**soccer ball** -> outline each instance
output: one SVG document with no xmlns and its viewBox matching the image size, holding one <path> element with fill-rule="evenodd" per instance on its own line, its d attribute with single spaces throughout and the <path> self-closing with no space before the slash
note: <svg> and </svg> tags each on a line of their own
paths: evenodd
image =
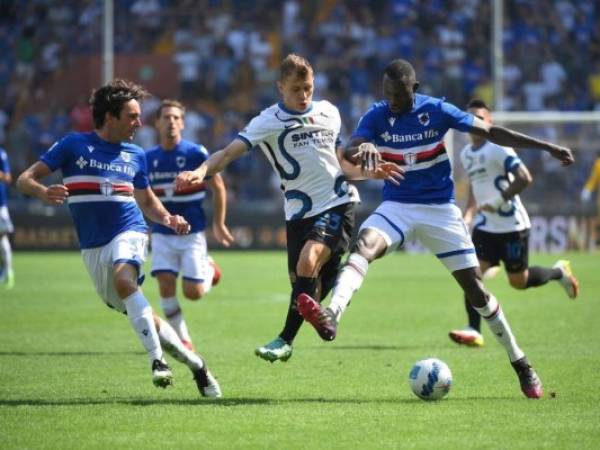
<svg viewBox="0 0 600 450">
<path fill-rule="evenodd" d="M 434 358 L 430 358 L 416 362 L 412 368 L 409 375 L 409 383 L 413 392 L 420 398 L 424 400 L 438 400 L 447 395 L 452 384 L 452 375 L 448 366 L 441 360 Z"/>
</svg>

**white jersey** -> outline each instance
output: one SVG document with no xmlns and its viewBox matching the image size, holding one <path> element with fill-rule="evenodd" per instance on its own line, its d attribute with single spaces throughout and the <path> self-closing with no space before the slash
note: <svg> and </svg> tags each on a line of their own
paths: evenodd
<svg viewBox="0 0 600 450">
<path fill-rule="evenodd" d="M 474 150 L 472 145 L 465 146 L 460 153 L 460 160 L 469 178 L 472 187 L 475 200 L 478 206 L 490 199 L 498 196 L 501 190 L 505 189 L 514 178 L 512 171 L 522 163 L 513 149 L 508 147 L 503 147 L 487 141 L 480 147 Z M 495 212 L 480 211 L 478 214 L 474 227 L 483 231 L 494 233 L 503 233 L 521 231 L 531 227 L 528 215 L 518 195 L 505 203 Z"/>
<path fill-rule="evenodd" d="M 260 147 L 279 176 L 285 199 L 285 215 L 287 221 L 311 217 L 333 207 L 358 200 L 352 196 L 336 154 L 341 126 L 341 121 L 338 109 L 328 101 L 312 101 L 311 107 L 305 112 L 301 113 L 288 110 L 280 103 L 272 105 L 250 121 L 244 130 L 239 133 L 238 138 L 246 142 L 249 148 Z"/>
</svg>

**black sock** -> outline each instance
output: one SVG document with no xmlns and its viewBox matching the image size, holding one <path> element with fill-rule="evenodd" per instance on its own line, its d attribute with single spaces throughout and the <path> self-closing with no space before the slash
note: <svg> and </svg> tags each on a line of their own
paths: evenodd
<svg viewBox="0 0 600 450">
<path fill-rule="evenodd" d="M 481 332 L 481 316 L 475 309 L 471 304 L 465 295 L 464 299 L 465 303 L 465 309 L 467 313 L 469 326 L 474 329 L 478 332 Z"/>
<path fill-rule="evenodd" d="M 284 327 L 279 336 L 288 343 L 291 344 L 296 336 L 304 320 L 297 310 L 296 301 L 297 296 L 301 293 L 305 293 L 314 298 L 317 287 L 318 278 L 301 277 L 297 277 L 292 291 L 286 319 Z"/>
<path fill-rule="evenodd" d="M 532 266 L 534 267 L 529 267 L 528 277 L 527 282 L 525 288 L 534 287 L 540 286 L 545 284 L 552 280 L 559 280 L 562 276 L 562 271 L 558 268 L 545 268 L 537 266 Z"/>
</svg>

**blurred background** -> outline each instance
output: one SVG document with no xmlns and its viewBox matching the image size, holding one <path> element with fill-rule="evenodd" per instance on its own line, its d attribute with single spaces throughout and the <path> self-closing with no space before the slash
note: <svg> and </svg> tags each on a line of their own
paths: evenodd
<svg viewBox="0 0 600 450">
<path fill-rule="evenodd" d="M 442 97 L 462 108 L 472 96 L 484 99 L 496 112 L 495 119 L 512 128 L 573 148 L 578 162 L 567 170 L 541 152 L 524 149 L 519 153 L 533 174 L 534 184 L 522 195 L 533 221 L 531 245 L 533 251 L 595 250 L 598 245 L 597 201 L 581 201 L 580 194 L 595 160 L 600 157 L 600 4 L 592 0 L 383 0 L 375 1 L 353 0 L 178 0 L 0 0 L 0 145 L 7 150 L 14 178 L 31 164 L 59 138 L 70 131 L 88 131 L 93 128 L 87 100 L 92 90 L 114 75 L 144 84 L 154 96 L 143 104 L 144 124 L 135 141 L 145 149 L 157 144 L 152 117 L 161 98 L 178 98 L 187 106 L 185 137 L 215 151 L 230 141 L 254 115 L 277 100 L 276 80 L 280 61 L 290 51 L 308 57 L 316 71 L 315 98 L 330 99 L 340 110 L 344 124 L 342 140 L 346 140 L 360 117 L 380 95 L 381 71 L 391 59 L 402 57 L 414 63 L 423 93 Z M 281 248 L 284 244 L 282 197 L 275 174 L 259 151 L 232 163 L 225 174 L 230 200 L 229 222 L 238 238 L 237 248 Z M 66 208 L 53 208 L 22 196 L 13 187 L 8 204 L 16 229 L 12 242 L 16 248 L 76 248 L 77 242 Z M 379 201 L 380 183 L 362 182 L 357 184 L 362 196 L 361 217 L 374 209 Z M 469 136 L 453 132 L 448 138 L 448 148 L 456 156 Z M 458 202 L 464 201 L 466 183 L 462 171 L 455 165 Z"/>
</svg>

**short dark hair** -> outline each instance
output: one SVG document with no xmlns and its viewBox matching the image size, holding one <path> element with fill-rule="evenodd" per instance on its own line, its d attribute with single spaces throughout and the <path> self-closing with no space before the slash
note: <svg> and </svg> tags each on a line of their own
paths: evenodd
<svg viewBox="0 0 600 450">
<path fill-rule="evenodd" d="M 489 108 L 483 99 L 475 98 L 469 101 L 467 105 L 467 109 L 474 108 L 480 109 L 481 108 L 485 109 L 489 111 L 491 110 Z"/>
<path fill-rule="evenodd" d="M 186 108 L 185 107 L 180 101 L 173 99 L 164 99 L 161 103 L 159 108 L 156 111 L 156 119 L 159 119 L 161 115 L 164 108 L 170 107 L 174 107 L 180 109 L 182 117 L 182 118 L 185 117 Z"/>
<path fill-rule="evenodd" d="M 303 57 L 293 53 L 287 55 L 282 62 L 280 68 L 280 75 L 279 80 L 281 81 L 290 76 L 295 75 L 300 77 L 305 78 L 314 73 L 311 64 Z"/>
<path fill-rule="evenodd" d="M 121 79 L 114 79 L 113 81 L 93 91 L 89 101 L 92 110 L 92 114 L 95 128 L 99 129 L 104 125 L 106 113 L 110 113 L 114 117 L 118 118 L 123 110 L 124 104 L 134 99 L 140 101 L 148 96 L 148 92 L 141 86 L 127 80 Z"/>
<path fill-rule="evenodd" d="M 416 73 L 412 65 L 407 61 L 403 59 L 395 59 L 388 64 L 384 70 L 384 74 L 389 78 L 395 81 L 399 81 L 405 78 L 408 80 L 416 80 Z"/>
</svg>

